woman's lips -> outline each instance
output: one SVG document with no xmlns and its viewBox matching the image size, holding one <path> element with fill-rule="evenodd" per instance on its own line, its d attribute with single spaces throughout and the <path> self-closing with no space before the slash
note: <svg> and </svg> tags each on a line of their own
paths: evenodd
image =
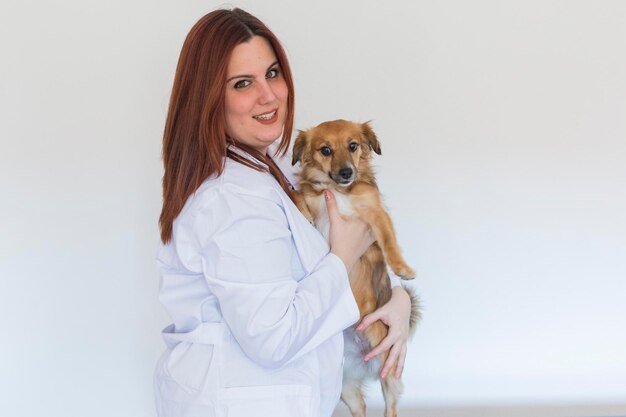
<svg viewBox="0 0 626 417">
<path fill-rule="evenodd" d="M 255 116 L 253 116 L 254 119 L 260 123 L 265 124 L 271 124 L 275 122 L 277 120 L 278 116 L 278 109 L 275 109 L 271 111 L 270 112 Z"/>
</svg>

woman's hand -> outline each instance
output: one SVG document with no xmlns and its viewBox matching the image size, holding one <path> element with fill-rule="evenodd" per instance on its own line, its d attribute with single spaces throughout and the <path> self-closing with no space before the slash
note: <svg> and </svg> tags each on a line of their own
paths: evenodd
<svg viewBox="0 0 626 417">
<path fill-rule="evenodd" d="M 331 252 L 339 257 L 344 263 L 348 272 L 350 272 L 355 263 L 368 248 L 374 243 L 375 239 L 368 225 L 361 220 L 345 220 L 340 216 L 334 194 L 326 190 L 324 194 L 330 222 L 330 235 L 329 237 Z"/>
<path fill-rule="evenodd" d="M 395 377 L 399 379 L 403 371 L 407 348 L 411 310 L 411 301 L 407 292 L 401 286 L 392 287 L 392 297 L 387 303 L 370 314 L 364 317 L 360 324 L 356 328 L 357 331 L 363 331 L 370 325 L 378 320 L 380 320 L 389 327 L 388 334 L 377 346 L 364 356 L 364 360 L 366 361 L 385 351 L 390 350 L 386 361 L 381 371 L 381 378 L 385 378 L 393 365 L 397 362 Z"/>
</svg>

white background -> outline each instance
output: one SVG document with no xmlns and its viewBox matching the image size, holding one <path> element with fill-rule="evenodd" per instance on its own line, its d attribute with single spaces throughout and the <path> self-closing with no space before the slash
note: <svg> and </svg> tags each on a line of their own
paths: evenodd
<svg viewBox="0 0 626 417">
<path fill-rule="evenodd" d="M 626 404 L 626 1 L 371 1 L 246 1 L 236 3 L 259 16 L 277 33 L 290 55 L 296 82 L 297 128 L 306 128 L 328 119 L 372 120 L 384 150 L 377 162 L 380 183 L 406 256 L 420 273 L 413 284 L 423 299 L 424 316 L 407 358 L 405 405 L 424 406 L 482 404 Z M 153 416 L 151 370 L 164 347 L 158 333 L 169 321 L 157 300 L 158 278 L 154 262 L 161 197 L 161 136 L 177 58 L 187 31 L 201 16 L 220 5 L 210 1 L 3 1 L 0 10 L 1 209 L 0 294 L 0 416 Z M 372 403 L 382 401 L 374 386 Z"/>
</svg>

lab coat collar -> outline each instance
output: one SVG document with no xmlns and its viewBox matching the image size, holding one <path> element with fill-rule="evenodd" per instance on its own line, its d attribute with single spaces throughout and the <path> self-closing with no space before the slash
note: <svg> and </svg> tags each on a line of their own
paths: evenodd
<svg viewBox="0 0 626 417">
<path fill-rule="evenodd" d="M 280 140 L 277 139 L 268 147 L 267 154 L 272 158 L 283 174 L 292 188 L 298 190 L 298 180 L 297 175 L 300 167 L 298 162 L 295 166 L 291 164 L 291 152 L 288 152 L 282 156 L 277 154 L 280 144 Z M 245 158 L 256 164 L 258 164 L 264 168 L 268 169 L 267 164 L 265 164 L 243 150 L 231 144 L 229 144 L 227 149 L 236 154 Z"/>
<path fill-rule="evenodd" d="M 232 144 L 229 144 L 227 148 L 230 151 L 236 154 L 249 160 L 254 163 L 259 165 L 265 168 L 268 168 L 266 164 L 261 161 L 260 161 L 242 149 Z M 269 154 L 272 155 L 274 154 Z"/>
<path fill-rule="evenodd" d="M 321 260 L 330 250 L 328 243 L 323 237 L 300 212 L 293 202 L 279 186 L 279 194 L 292 234 L 297 251 L 300 257 L 303 268 L 307 275 L 314 271 Z M 299 165 L 291 166 L 291 155 L 288 153 L 282 158 L 275 154 L 280 143 L 277 139 L 268 149 L 268 154 L 272 157 L 287 179 L 293 185 L 297 185 L 296 175 Z M 234 146 L 229 145 L 229 149 L 233 152 L 265 167 L 268 166 L 246 152 Z"/>
</svg>

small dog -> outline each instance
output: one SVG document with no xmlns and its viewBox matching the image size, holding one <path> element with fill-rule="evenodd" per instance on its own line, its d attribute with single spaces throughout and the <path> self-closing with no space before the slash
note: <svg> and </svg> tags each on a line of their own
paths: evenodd
<svg viewBox="0 0 626 417">
<path fill-rule="evenodd" d="M 336 198 L 341 215 L 346 218 L 357 217 L 369 224 L 377 240 L 362 256 L 350 273 L 350 284 L 359 308 L 361 319 L 390 300 L 391 291 L 387 270 L 387 264 L 394 273 L 404 279 L 412 279 L 415 275 L 401 255 L 391 220 L 383 205 L 370 163 L 372 152 L 381 154 L 380 144 L 369 123 L 356 123 L 344 120 L 336 120 L 323 123 L 306 131 L 300 131 L 294 144 L 292 164 L 301 163 L 299 187 L 295 200 L 301 212 L 328 238 L 330 225 L 323 194 L 324 190 L 332 190 Z M 354 417 L 365 417 L 365 402 L 362 390 L 365 379 L 378 378 L 388 353 L 381 354 L 379 358 L 364 362 L 361 358 L 387 336 L 388 327 L 378 320 L 363 332 L 357 332 L 354 326 L 344 331 L 345 349 L 345 359 L 342 398 Z M 386 405 L 385 417 L 395 417 L 397 413 L 397 402 L 402 391 L 402 382 L 394 376 L 395 364 L 385 379 L 380 381 Z M 410 329 L 412 334 L 420 314 L 417 297 L 409 291 L 412 302 Z"/>
</svg>

